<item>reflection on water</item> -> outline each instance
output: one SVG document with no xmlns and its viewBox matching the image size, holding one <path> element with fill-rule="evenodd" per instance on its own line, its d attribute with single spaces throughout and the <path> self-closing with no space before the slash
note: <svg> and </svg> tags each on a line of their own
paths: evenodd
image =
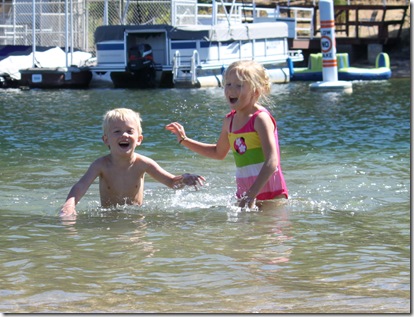
<svg viewBox="0 0 414 317">
<path fill-rule="evenodd" d="M 311 93 L 306 82 L 274 86 L 272 92 L 274 104 L 269 107 L 277 119 L 283 168 L 291 197 L 285 204 L 269 204 L 258 211 L 242 211 L 235 206 L 235 167 L 231 156 L 220 162 L 197 156 L 176 143 L 174 137 L 164 130 L 164 125 L 174 120 L 183 123 L 189 136 L 205 142 L 215 142 L 224 116 L 228 111 L 221 89 L 139 91 L 102 89 L 80 91 L 4 90 L 0 107 L 0 261 L 1 271 L 0 312 L 161 313 L 381 313 L 410 312 L 410 153 L 410 81 L 392 80 L 386 82 L 354 83 L 352 95 Z M 77 220 L 61 221 L 57 214 L 69 190 L 93 160 L 108 152 L 101 140 L 101 119 L 107 109 L 123 106 L 136 108 L 143 117 L 144 141 L 137 151 L 154 159 L 172 173 L 196 172 L 206 177 L 208 183 L 198 191 L 189 188 L 179 191 L 171 190 L 147 177 L 143 207 L 120 206 L 115 211 L 99 208 L 98 185 L 94 184 L 79 204 Z"/>
</svg>

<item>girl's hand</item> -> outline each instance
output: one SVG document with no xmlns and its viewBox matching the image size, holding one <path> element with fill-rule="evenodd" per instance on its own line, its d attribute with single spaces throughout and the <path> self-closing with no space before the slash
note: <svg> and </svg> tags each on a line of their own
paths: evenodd
<svg viewBox="0 0 414 317">
<path fill-rule="evenodd" d="M 240 199 L 239 203 L 239 207 L 242 208 L 250 208 L 248 209 L 253 210 L 255 207 L 256 200 L 254 197 L 253 199 L 248 197 L 249 196 L 245 195 Z"/>
<path fill-rule="evenodd" d="M 173 133 L 177 136 L 177 142 L 179 142 L 182 140 L 186 139 L 186 135 L 185 130 L 183 126 L 177 122 L 174 122 L 167 125 L 166 125 L 165 129 L 168 130 Z"/>
</svg>

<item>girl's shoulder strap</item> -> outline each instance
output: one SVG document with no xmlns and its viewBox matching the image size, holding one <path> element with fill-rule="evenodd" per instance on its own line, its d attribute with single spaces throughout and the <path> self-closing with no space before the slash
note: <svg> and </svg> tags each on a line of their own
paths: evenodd
<svg viewBox="0 0 414 317">
<path fill-rule="evenodd" d="M 260 107 L 253 115 L 251 119 L 251 123 L 254 127 L 254 122 L 256 118 L 260 113 L 264 112 L 269 115 L 269 116 L 273 123 L 276 129 L 276 121 L 273 116 L 268 109 L 264 107 Z"/>
<path fill-rule="evenodd" d="M 232 125 L 234 116 L 236 112 L 237 111 L 233 110 L 225 116 L 227 117 L 225 118 L 230 118 L 229 131 L 230 133 L 232 130 Z"/>
<path fill-rule="evenodd" d="M 228 117 L 234 117 L 234 116 L 236 112 L 235 110 L 230 110 L 232 111 L 225 116 Z"/>
</svg>

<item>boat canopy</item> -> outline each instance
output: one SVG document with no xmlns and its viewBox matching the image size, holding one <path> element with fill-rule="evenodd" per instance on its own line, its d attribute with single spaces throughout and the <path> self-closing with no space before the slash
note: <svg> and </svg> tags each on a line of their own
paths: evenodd
<svg viewBox="0 0 414 317">
<path fill-rule="evenodd" d="M 183 26 L 174 27 L 170 25 L 133 25 L 99 26 L 95 32 L 95 43 L 106 41 L 123 40 L 125 32 L 134 32 L 151 33 L 157 31 L 165 31 L 170 39 L 175 40 L 198 40 L 202 39 L 208 41 L 221 42 L 235 40 L 248 40 L 268 38 L 286 38 L 288 35 L 288 27 L 286 23 L 282 22 L 265 22 L 254 24 L 241 24 L 231 25 L 221 24 L 210 26 L 201 25 Z"/>
</svg>

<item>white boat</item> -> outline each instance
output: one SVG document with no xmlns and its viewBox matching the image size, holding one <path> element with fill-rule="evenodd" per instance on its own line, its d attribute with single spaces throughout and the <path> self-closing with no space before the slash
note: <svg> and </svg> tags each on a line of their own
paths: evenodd
<svg viewBox="0 0 414 317">
<path fill-rule="evenodd" d="M 214 1 L 210 4 L 198 4 L 196 0 L 171 0 L 171 24 L 117 25 L 106 25 L 98 27 L 95 32 L 96 54 L 96 65 L 91 67 L 93 78 L 91 85 L 98 80 L 111 80 L 115 88 L 124 88 L 217 87 L 221 86 L 223 70 L 234 61 L 245 59 L 254 60 L 264 65 L 268 72 L 273 83 L 288 83 L 291 77 L 287 62 L 288 58 L 294 62 L 304 61 L 301 50 L 290 51 L 288 47 L 288 23 L 276 21 L 276 9 L 260 8 L 256 7 L 254 1 L 249 4 L 232 2 Z M 204 11 L 208 14 L 200 14 L 200 6 L 204 6 Z M 193 7 L 195 12 L 188 12 L 188 7 Z M 179 16 L 176 12 L 187 12 Z M 179 7 L 184 6 L 185 10 Z"/>
<path fill-rule="evenodd" d="M 46 67 L 45 65 L 50 63 L 51 60 L 58 61 L 58 53 L 55 53 L 55 50 L 50 50 L 52 53 L 44 64 L 39 59 L 39 55 L 36 51 L 36 32 L 35 27 L 32 27 L 32 67 L 26 68 L 22 68 L 19 70 L 20 74 L 19 86 L 26 88 L 42 88 L 46 89 L 57 88 L 88 88 L 92 78 L 92 73 L 90 72 L 88 67 L 79 67 L 75 65 L 73 56 L 74 52 L 73 45 L 71 47 L 71 51 L 69 54 L 69 33 L 71 41 L 73 44 L 73 22 L 70 23 L 71 28 L 69 32 L 69 16 L 73 18 L 72 9 L 69 13 L 69 5 L 68 0 L 65 0 L 65 50 L 64 54 L 65 66 L 61 68 L 62 64 L 55 65 L 55 67 Z M 33 0 L 32 5 L 32 25 L 36 26 L 36 10 L 35 1 Z M 70 0 L 70 7 L 73 8 L 72 1 Z M 69 65 L 69 56 L 72 62 Z M 56 51 L 61 52 L 57 46 Z"/>
</svg>

